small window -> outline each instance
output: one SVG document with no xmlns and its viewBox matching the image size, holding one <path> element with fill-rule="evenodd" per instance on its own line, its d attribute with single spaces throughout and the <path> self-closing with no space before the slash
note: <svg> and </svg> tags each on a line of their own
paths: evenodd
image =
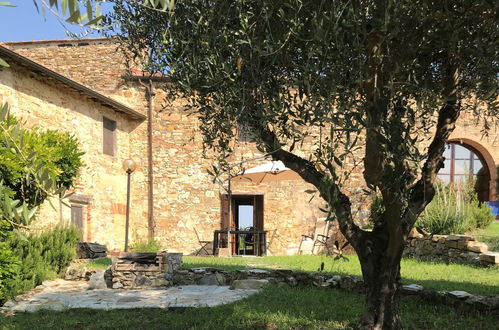
<svg viewBox="0 0 499 330">
<path fill-rule="evenodd" d="M 116 135 L 116 126 L 117 128 L 116 121 L 115 121 L 105 117 L 103 117 L 103 153 L 108 155 L 113 156 L 115 155 Z"/>
</svg>

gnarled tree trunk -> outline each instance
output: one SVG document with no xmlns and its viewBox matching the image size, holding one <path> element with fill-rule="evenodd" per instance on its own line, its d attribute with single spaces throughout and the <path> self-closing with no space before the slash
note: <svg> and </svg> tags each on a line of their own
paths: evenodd
<svg viewBox="0 0 499 330">
<path fill-rule="evenodd" d="M 367 242 L 364 249 L 357 251 L 362 268 L 363 275 L 365 286 L 365 302 L 359 328 L 362 329 L 402 329 L 399 305 L 400 295 L 398 290 L 400 277 L 400 255 L 390 256 L 386 247 L 373 246 Z M 381 241 L 376 244 L 382 244 Z"/>
</svg>

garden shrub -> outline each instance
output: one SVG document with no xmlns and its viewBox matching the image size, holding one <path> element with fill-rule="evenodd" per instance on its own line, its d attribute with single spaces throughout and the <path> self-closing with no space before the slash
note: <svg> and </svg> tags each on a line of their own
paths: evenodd
<svg viewBox="0 0 499 330">
<path fill-rule="evenodd" d="M 157 241 L 153 239 L 146 241 L 139 241 L 133 244 L 129 249 L 133 252 L 145 252 L 156 253 L 161 250 L 161 244 Z"/>
<path fill-rule="evenodd" d="M 11 252 L 6 262 L 14 270 L 4 282 L 0 276 L 0 286 L 1 290 L 0 303 L 5 300 L 25 291 L 31 289 L 40 284 L 45 280 L 54 278 L 59 274 L 61 274 L 71 261 L 76 258 L 76 245 L 81 236 L 80 230 L 73 226 L 63 227 L 60 226 L 39 235 L 32 234 L 24 235 L 17 231 L 12 231 L 9 238 L 0 247 L 0 265 L 3 261 L 2 257 L 6 250 Z"/>
<path fill-rule="evenodd" d="M 47 192 L 38 185 L 32 172 L 40 172 L 45 178 L 54 180 L 56 188 L 68 189 L 72 186 L 80 168 L 83 164 L 81 158 L 83 154 L 79 149 L 77 139 L 69 133 L 51 130 L 27 129 L 23 128 L 15 117 L 9 115 L 0 125 L 0 180 L 14 192 L 14 198 L 22 202 L 26 202 L 29 207 L 39 206 L 47 197 Z"/>
<path fill-rule="evenodd" d="M 369 230 L 373 229 L 376 223 L 376 221 L 378 221 L 385 211 L 385 207 L 383 203 L 383 199 L 381 193 L 377 193 L 372 196 L 372 197 L 369 216 L 367 223 L 363 228 L 364 229 L 369 229 Z"/>
<path fill-rule="evenodd" d="M 483 228 L 489 225 L 495 219 L 489 208 L 478 200 L 477 196 L 471 185 L 467 184 L 463 184 L 455 188 L 448 186 L 437 185 L 435 197 L 418 219 L 416 223 L 416 227 L 433 234 L 463 234 L 468 231 L 478 228 Z"/>
<path fill-rule="evenodd" d="M 4 297 L 7 296 L 10 287 L 12 287 L 17 279 L 20 268 L 20 259 L 14 255 L 12 251 L 8 242 L 12 234 L 11 227 L 9 223 L 4 220 L 0 221 L 0 306 Z"/>
<path fill-rule="evenodd" d="M 35 129 L 25 129 L 15 117 L 9 115 L 9 108 L 7 104 L 0 104 L 0 304 L 7 299 L 26 290 L 30 289 L 61 272 L 76 255 L 76 243 L 81 235 L 76 228 L 70 227 L 65 228 L 59 227 L 39 235 L 30 234 L 29 226 L 33 219 L 38 206 L 49 196 L 62 197 L 66 189 L 72 186 L 82 164 L 81 157 L 83 153 L 79 150 L 77 138 L 68 133 Z"/>
</svg>

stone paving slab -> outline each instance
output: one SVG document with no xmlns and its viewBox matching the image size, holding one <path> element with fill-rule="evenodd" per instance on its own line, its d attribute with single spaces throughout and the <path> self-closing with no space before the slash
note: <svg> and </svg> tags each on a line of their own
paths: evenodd
<svg viewBox="0 0 499 330">
<path fill-rule="evenodd" d="M 39 287 L 8 302 L 0 309 L 6 313 L 31 312 L 39 310 L 60 310 L 76 308 L 105 309 L 158 308 L 199 307 L 211 307 L 234 302 L 247 297 L 260 290 L 234 290 L 226 286 L 213 286 L 191 285 L 181 286 L 162 289 L 132 290 L 103 289 L 97 290 L 87 290 L 88 282 L 56 280 L 45 282 Z"/>
</svg>

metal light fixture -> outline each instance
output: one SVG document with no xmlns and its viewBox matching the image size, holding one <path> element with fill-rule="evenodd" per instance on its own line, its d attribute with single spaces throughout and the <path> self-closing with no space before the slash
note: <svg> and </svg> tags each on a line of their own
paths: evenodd
<svg viewBox="0 0 499 330">
<path fill-rule="evenodd" d="M 125 252 L 128 252 L 128 242 L 129 226 L 129 222 L 130 200 L 130 193 L 131 179 L 131 175 L 135 170 L 137 166 L 137 164 L 131 159 L 127 159 L 123 161 L 123 168 L 127 174 L 127 196 L 126 213 L 125 234 Z"/>
</svg>

